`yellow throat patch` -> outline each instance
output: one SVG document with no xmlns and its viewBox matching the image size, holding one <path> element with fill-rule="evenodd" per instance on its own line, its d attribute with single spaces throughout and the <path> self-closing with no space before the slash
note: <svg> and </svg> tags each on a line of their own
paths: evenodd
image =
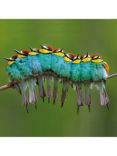
<svg viewBox="0 0 117 156">
<path fill-rule="evenodd" d="M 92 60 L 92 62 L 96 63 L 100 63 L 104 61 L 101 59 L 94 59 L 96 60 Z"/>
<path fill-rule="evenodd" d="M 76 64 L 78 64 L 82 61 L 78 59 L 75 60 L 71 63 Z"/>
<path fill-rule="evenodd" d="M 91 61 L 91 58 L 89 57 L 85 58 L 81 61 L 83 62 L 87 62 Z"/>
<path fill-rule="evenodd" d="M 51 52 L 45 49 L 39 49 L 39 50 L 40 53 L 47 54 Z"/>
<path fill-rule="evenodd" d="M 8 64 L 9 66 L 13 64 L 15 61 L 8 61 Z"/>
<path fill-rule="evenodd" d="M 58 56 L 63 57 L 64 55 L 64 53 L 60 52 L 56 52 L 58 53 L 52 53 Z"/>
<path fill-rule="evenodd" d="M 73 61 L 69 58 L 65 56 L 64 59 L 66 62 L 70 62 Z"/>
<path fill-rule="evenodd" d="M 17 58 L 24 58 L 26 56 L 19 54 L 17 54 Z"/>
<path fill-rule="evenodd" d="M 34 56 L 38 54 L 39 53 L 33 52 L 32 51 L 28 53 L 30 54 L 28 55 Z"/>
</svg>

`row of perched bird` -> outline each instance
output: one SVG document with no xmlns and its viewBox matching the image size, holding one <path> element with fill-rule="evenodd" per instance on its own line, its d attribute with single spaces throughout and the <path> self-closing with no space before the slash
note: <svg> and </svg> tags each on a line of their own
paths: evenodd
<svg viewBox="0 0 117 156">
<path fill-rule="evenodd" d="M 39 49 L 34 48 L 30 48 L 30 50 L 24 50 L 20 51 L 16 50 L 17 54 L 10 58 L 5 58 L 8 62 L 7 72 L 9 76 L 11 81 L 16 81 L 19 83 L 14 83 L 15 88 L 21 93 L 23 99 L 23 103 L 25 104 L 27 109 L 28 104 L 31 103 L 35 104 L 36 102 L 35 85 L 38 84 L 40 96 L 44 99 L 46 95 L 43 83 L 44 81 L 45 76 L 47 80 L 47 91 L 48 101 L 50 101 L 50 97 L 53 95 L 53 102 L 55 102 L 57 96 L 58 84 L 60 78 L 62 79 L 63 87 L 62 89 L 61 104 L 63 106 L 65 100 L 66 94 L 68 90 L 69 82 L 69 81 L 73 82 L 71 83 L 76 86 L 78 108 L 84 104 L 82 103 L 84 103 L 90 107 L 91 101 L 91 95 L 90 91 L 92 82 L 95 86 L 96 86 L 100 93 L 101 106 L 102 105 L 108 105 L 109 101 L 105 86 L 105 80 L 106 80 L 108 76 L 109 68 L 108 64 L 97 54 L 93 54 L 91 57 L 88 53 L 84 55 L 78 55 L 70 53 L 66 53 L 63 49 L 57 48 L 56 49 L 51 47 L 52 46 L 41 45 L 41 48 Z M 54 75 L 54 86 L 53 93 L 51 91 L 51 87 L 50 82 L 53 75 L 53 73 L 57 75 Z M 82 93 L 82 84 L 84 84 L 85 88 L 85 100 L 83 100 Z M 27 98 L 27 94 L 26 96 L 27 89 L 29 90 L 29 94 Z M 35 78 L 34 76 L 35 74 L 39 75 Z M 45 75 L 46 72 L 46 77 Z"/>
</svg>

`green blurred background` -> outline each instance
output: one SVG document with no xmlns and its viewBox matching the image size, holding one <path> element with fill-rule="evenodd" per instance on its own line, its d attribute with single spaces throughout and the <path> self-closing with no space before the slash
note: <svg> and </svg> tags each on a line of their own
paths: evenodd
<svg viewBox="0 0 117 156">
<path fill-rule="evenodd" d="M 107 85 L 108 92 L 111 102 L 109 111 L 104 107 L 100 107 L 99 95 L 95 88 L 92 92 L 92 102 L 91 111 L 89 114 L 87 107 L 85 106 L 81 109 L 79 115 L 77 115 L 76 110 L 76 96 L 75 92 L 71 89 L 69 90 L 65 104 L 62 110 L 60 106 L 61 85 L 60 84 L 58 100 L 54 106 L 51 101 L 49 105 L 46 100 L 44 104 L 40 98 L 39 99 L 37 112 L 30 104 L 29 110 L 29 114 L 27 114 L 22 104 L 21 98 L 19 94 L 14 90 L 10 89 L 0 93 L 0 136 L 117 136 L 117 95 L 116 91 L 117 83 L 117 78 L 112 79 L 108 80 Z M 0 86 L 8 82 L 8 77 L 5 71 L 6 66 L 6 62 L 2 58 L 6 56 L 10 57 L 14 54 L 13 49 L 26 49 L 30 47 L 38 47 L 42 44 L 49 44 L 59 48 L 63 48 L 69 52 L 80 53 L 84 53 L 89 52 L 90 54 L 97 53 L 103 56 L 104 60 L 108 62 L 110 66 L 110 74 L 116 72 L 117 72 L 117 20 L 48 20 L 12 20 L 0 20 Z"/>
</svg>

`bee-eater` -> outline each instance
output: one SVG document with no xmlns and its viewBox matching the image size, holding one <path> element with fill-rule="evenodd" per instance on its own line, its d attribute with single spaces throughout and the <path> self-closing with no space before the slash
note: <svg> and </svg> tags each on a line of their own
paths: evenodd
<svg viewBox="0 0 117 156">
<path fill-rule="evenodd" d="M 58 89 L 59 75 L 60 71 L 61 63 L 64 62 L 64 50 L 59 48 L 55 48 L 57 49 L 54 49 L 52 55 L 52 59 L 51 70 L 55 73 L 57 74 L 54 76 L 54 81 L 53 96 L 53 103 L 55 103 L 57 96 Z"/>
<path fill-rule="evenodd" d="M 85 89 L 85 104 L 88 105 L 89 110 L 90 112 L 91 97 L 91 89 L 90 91 L 91 85 L 90 81 L 91 79 L 91 57 L 87 52 L 87 54 L 82 56 L 81 69 L 81 81 L 84 81 Z"/>
<path fill-rule="evenodd" d="M 76 87 L 77 97 L 77 103 L 78 109 L 79 111 L 79 107 L 83 105 L 82 89 L 81 79 L 81 75 L 80 72 L 81 74 L 81 69 L 80 65 L 81 61 L 81 57 L 78 55 L 76 56 L 74 56 L 72 61 L 71 70 L 71 77 L 70 78 L 73 82 Z"/>
<path fill-rule="evenodd" d="M 29 101 L 28 102 L 28 97 L 27 97 L 25 92 L 26 90 L 26 83 L 23 83 L 23 82 L 22 78 L 23 79 L 22 75 L 16 63 L 17 55 L 16 55 L 11 58 L 5 58 L 8 62 L 7 72 L 10 77 L 10 78 L 13 82 L 14 80 L 21 81 L 22 83 L 16 84 L 18 83 L 14 84 L 14 86 L 22 96 L 23 103 L 26 107 L 27 108 Z"/>
<path fill-rule="evenodd" d="M 51 70 L 52 55 L 53 49 L 51 46 L 41 45 L 41 49 L 38 49 L 38 59 L 41 65 L 43 73 L 44 72 L 45 72 L 49 70 Z M 47 85 L 47 90 L 48 102 L 50 102 L 51 94 L 52 94 L 51 91 L 51 87 L 50 83 L 51 79 L 51 77 L 48 73 L 48 75 L 46 75 Z M 41 81 L 42 83 L 42 80 Z"/>
<path fill-rule="evenodd" d="M 107 105 L 108 107 L 109 99 L 106 89 L 105 85 L 106 81 L 105 81 L 108 76 L 109 68 L 108 64 L 105 62 L 103 60 L 98 54 L 94 54 L 93 56 L 92 54 L 92 69 L 93 67 L 92 74 L 92 78 L 95 83 L 96 87 L 99 91 L 100 93 L 100 97 L 101 105 Z M 98 82 L 95 82 L 96 81 Z"/>
<path fill-rule="evenodd" d="M 72 58 L 70 54 L 68 54 L 64 53 L 64 60 L 60 65 L 60 73 L 58 74 L 62 75 L 60 76 L 66 78 L 67 79 L 63 79 L 62 93 L 61 98 L 61 107 L 63 107 L 65 101 L 66 95 L 68 91 L 70 77 L 71 71 Z"/>
</svg>

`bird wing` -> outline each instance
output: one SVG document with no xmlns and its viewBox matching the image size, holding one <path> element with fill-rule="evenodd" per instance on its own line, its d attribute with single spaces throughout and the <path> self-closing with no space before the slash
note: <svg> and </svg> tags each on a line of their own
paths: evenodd
<svg viewBox="0 0 117 156">
<path fill-rule="evenodd" d="M 109 71 L 109 66 L 107 62 L 103 62 L 104 64 L 103 65 L 108 75 Z"/>
</svg>

